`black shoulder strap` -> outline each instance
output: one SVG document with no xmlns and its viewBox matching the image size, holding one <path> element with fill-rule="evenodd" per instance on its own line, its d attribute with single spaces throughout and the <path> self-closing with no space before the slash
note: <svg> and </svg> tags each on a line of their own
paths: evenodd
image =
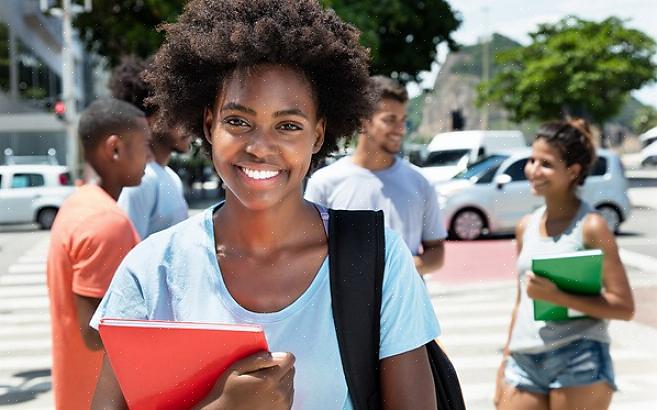
<svg viewBox="0 0 657 410">
<path fill-rule="evenodd" d="M 356 410 L 380 409 L 379 358 L 380 320 L 381 299 L 385 252 L 385 243 L 383 213 L 379 211 L 355 211 L 329 210 L 329 255 L 332 310 L 341 357 L 350 396 Z M 349 301 L 348 307 L 344 302 Z"/>
<path fill-rule="evenodd" d="M 335 327 L 348 389 L 355 410 L 377 410 L 381 408 L 379 375 L 380 315 L 385 257 L 385 243 L 383 214 L 379 211 L 339 211 L 329 210 L 329 254 L 332 306 Z M 450 360 L 434 340 L 426 344 L 426 347 L 435 385 L 438 409 L 466 410 L 457 374 Z"/>
</svg>

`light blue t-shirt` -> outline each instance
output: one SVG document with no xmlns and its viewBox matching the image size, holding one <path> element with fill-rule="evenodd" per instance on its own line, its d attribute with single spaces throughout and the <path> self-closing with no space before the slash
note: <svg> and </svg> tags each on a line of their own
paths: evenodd
<svg viewBox="0 0 657 410">
<path fill-rule="evenodd" d="M 394 164 L 389 168 L 377 171 L 372 171 L 355 164 L 351 156 L 347 156 L 326 167 L 317 170 L 309 180 L 304 195 L 307 200 L 332 209 L 365 210 L 383 210 L 386 226 L 400 233 L 413 254 L 418 255 L 422 241 L 442 240 L 447 236 L 440 210 L 435 190 L 422 174 L 412 165 L 403 160 L 396 158 Z"/>
<path fill-rule="evenodd" d="M 162 166 L 153 160 L 147 164 L 140 185 L 135 187 L 127 187 L 123 189 L 117 202 L 129 217 L 139 235 L 142 240 L 154 233 L 172 226 L 188 217 L 188 206 L 184 197 L 183 186 L 179 176 L 168 166 Z"/>
<path fill-rule="evenodd" d="M 292 352 L 296 357 L 295 393 L 293 409 L 352 409 L 344 374 L 332 315 L 328 257 L 324 261 L 311 284 L 301 296 L 281 311 L 270 313 L 257 313 L 246 310 L 235 301 L 226 287 L 216 258 L 212 215 L 213 207 L 171 228 L 153 235 L 133 249 L 118 268 L 110 287 L 89 324 L 96 329 L 102 317 L 143 319 L 259 324 L 264 328 L 271 352 Z M 440 335 L 440 329 L 424 284 L 415 269 L 411 254 L 399 236 L 392 231 L 386 229 L 385 268 L 381 314 L 380 359 L 414 350 Z M 327 212 L 322 209 L 322 217 L 326 222 Z"/>
</svg>

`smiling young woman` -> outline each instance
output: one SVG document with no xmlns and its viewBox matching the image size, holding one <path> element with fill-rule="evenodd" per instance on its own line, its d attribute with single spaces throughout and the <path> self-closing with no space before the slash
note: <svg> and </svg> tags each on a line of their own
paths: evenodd
<svg viewBox="0 0 657 410">
<path fill-rule="evenodd" d="M 499 367 L 495 403 L 498 409 L 554 409 L 579 408 L 608 409 L 615 386 L 613 366 L 609 352 L 610 337 L 607 328 L 609 319 L 631 320 L 634 308 L 631 289 L 618 253 L 616 242 L 604 219 L 578 197 L 578 187 L 583 184 L 595 159 L 595 150 L 588 126 L 582 120 L 549 122 L 540 126 L 532 146 L 532 153 L 525 168 L 533 193 L 545 198 L 545 205 L 521 220 L 516 230 L 518 257 L 518 291 L 503 360 Z M 563 292 L 550 281 L 531 272 L 532 257 L 577 251 L 584 249 L 601 249 L 604 253 L 602 293 L 598 296 L 583 296 Z M 532 299 L 544 300 L 582 312 L 587 318 L 564 321 L 534 321 Z"/>
<path fill-rule="evenodd" d="M 327 209 L 302 199 L 302 183 L 311 163 L 335 149 L 338 138 L 352 135 L 372 109 L 368 91 L 368 54 L 358 43 L 358 31 L 312 0 L 196 0 L 189 2 L 177 23 L 166 26 L 167 38 L 146 78 L 154 87 L 153 103 L 157 105 L 162 126 L 179 126 L 204 137 L 215 168 L 227 187 L 225 201 L 186 221 L 147 239 L 125 259 L 91 323 L 96 327 L 101 317 L 258 324 L 264 328 L 270 349 L 237 362 L 218 379 L 212 392 L 195 407 L 211 409 L 349 409 L 354 407 L 347 386 L 331 309 L 331 298 L 327 252 Z M 439 335 L 439 328 L 428 296 L 404 241 L 392 231 L 386 231 L 380 349 L 381 400 L 385 409 L 436 409 L 436 396 L 425 345 Z M 124 399 L 107 360 L 96 391 L 94 408 L 122 408 Z"/>
</svg>

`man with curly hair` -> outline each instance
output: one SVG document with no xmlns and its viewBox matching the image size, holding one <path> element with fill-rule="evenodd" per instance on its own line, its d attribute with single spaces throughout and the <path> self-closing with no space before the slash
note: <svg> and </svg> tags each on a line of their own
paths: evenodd
<svg viewBox="0 0 657 410">
<path fill-rule="evenodd" d="M 376 389 L 349 387 L 333 317 L 328 256 L 328 209 L 303 199 L 302 186 L 312 161 L 320 159 L 336 148 L 336 139 L 352 135 L 372 110 L 368 92 L 368 52 L 358 43 L 358 31 L 314 0 L 191 0 L 176 23 L 165 26 L 166 38 L 145 78 L 153 88 L 151 100 L 159 109 L 160 126 L 180 126 L 196 135 L 204 135 L 215 168 L 226 186 L 226 200 L 146 240 L 126 257 L 91 323 L 96 328 L 103 317 L 132 319 L 259 324 L 264 330 L 271 352 L 259 352 L 231 365 L 199 402 L 188 407 L 211 409 L 364 409 L 368 404 L 386 409 L 436 409 L 436 391 L 425 345 L 441 333 L 427 291 L 415 269 L 411 253 L 395 231 L 386 230 L 379 340 L 372 352 L 379 360 L 365 371 L 379 375 Z M 107 359 L 95 395 L 94 408 L 121 408 L 124 397 Z"/>
<path fill-rule="evenodd" d="M 154 233 L 167 228 L 187 218 L 188 214 L 188 206 L 185 200 L 182 180 L 167 164 L 172 153 L 186 153 L 189 149 L 191 140 L 190 135 L 174 127 L 159 131 L 154 130 L 152 147 L 153 159 L 147 165 L 140 186 L 123 189 L 118 201 L 119 205 L 129 216 L 141 238 L 143 239 Z M 127 56 L 122 59 L 121 64 L 116 67 L 109 82 L 109 87 L 113 97 L 130 102 L 144 111 L 150 124 L 153 125 L 157 109 L 145 103 L 145 99 L 150 95 L 149 89 L 142 76 L 150 61 L 133 56 Z"/>
<path fill-rule="evenodd" d="M 386 225 L 400 233 L 413 254 L 416 267 L 419 273 L 424 274 L 438 270 L 444 263 L 444 240 L 446 233 L 439 208 L 435 190 L 414 166 L 398 157 L 405 132 L 408 95 L 404 87 L 388 77 L 373 76 L 370 83 L 371 92 L 376 102 L 376 111 L 364 121 L 358 139 L 358 144 L 353 155 L 342 158 L 334 163 L 315 172 L 308 182 L 305 195 L 306 199 L 333 209 L 378 209 L 384 211 Z"/>
</svg>

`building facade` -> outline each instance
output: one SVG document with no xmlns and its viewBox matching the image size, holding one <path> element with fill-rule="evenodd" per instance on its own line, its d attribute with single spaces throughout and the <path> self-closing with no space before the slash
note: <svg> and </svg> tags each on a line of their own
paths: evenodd
<svg viewBox="0 0 657 410">
<path fill-rule="evenodd" d="M 40 8 L 38 0 L 1 0 L 0 5 L 0 164 L 5 163 L 7 154 L 18 156 L 37 156 L 46 155 L 54 149 L 57 162 L 67 164 L 67 138 L 77 138 L 73 135 L 67 135 L 65 123 L 54 114 L 54 104 L 62 98 L 62 24 L 60 18 L 43 13 Z M 94 82 L 91 58 L 85 52 L 74 34 L 73 50 L 75 65 L 75 76 L 74 93 L 78 113 L 93 98 Z"/>
</svg>

